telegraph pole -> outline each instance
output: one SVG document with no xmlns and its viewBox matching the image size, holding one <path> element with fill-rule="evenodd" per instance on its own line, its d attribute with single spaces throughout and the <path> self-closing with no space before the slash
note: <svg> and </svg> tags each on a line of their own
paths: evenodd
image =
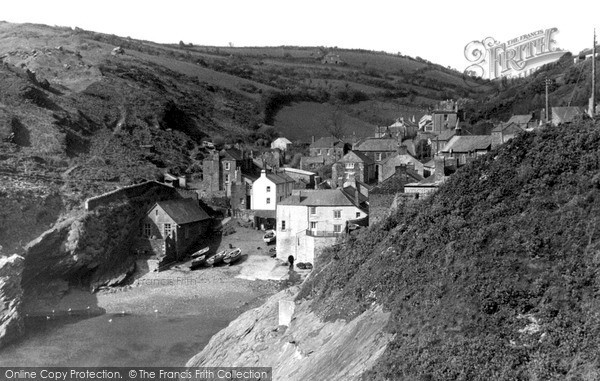
<svg viewBox="0 0 600 381">
<path fill-rule="evenodd" d="M 595 89 L 596 75 L 595 71 L 596 51 L 596 38 L 595 27 L 594 29 L 594 34 L 592 54 L 592 81 L 591 94 L 589 112 L 591 118 L 595 118 Z"/>
<path fill-rule="evenodd" d="M 550 79 L 546 78 L 545 81 L 545 114 L 546 124 L 550 123 L 549 122 L 549 105 L 548 88 L 550 81 Z"/>
</svg>

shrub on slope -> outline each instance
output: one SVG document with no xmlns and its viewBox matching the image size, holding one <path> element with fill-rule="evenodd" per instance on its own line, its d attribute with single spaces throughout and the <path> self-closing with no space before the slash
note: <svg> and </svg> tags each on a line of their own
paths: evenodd
<svg viewBox="0 0 600 381">
<path fill-rule="evenodd" d="M 407 206 L 389 218 L 325 253 L 316 267 L 321 269 L 303 289 L 301 297 L 314 299 L 313 307 L 326 318 L 353 317 L 375 303 L 381 303 L 393 313 L 388 329 L 396 335 L 379 363 L 364 379 L 423 380 L 585 380 L 600 379 L 600 305 L 598 301 L 600 257 L 600 126 L 589 122 L 579 123 L 523 134 L 459 171 L 431 198 L 417 205 Z"/>
</svg>

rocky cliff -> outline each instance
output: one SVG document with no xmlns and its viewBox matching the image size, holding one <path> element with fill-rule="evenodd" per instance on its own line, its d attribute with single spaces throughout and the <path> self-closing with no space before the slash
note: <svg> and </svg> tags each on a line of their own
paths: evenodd
<svg viewBox="0 0 600 381">
<path fill-rule="evenodd" d="M 381 307 L 374 305 L 352 321 L 339 320 L 331 322 L 324 322 L 314 313 L 310 311 L 310 301 L 297 302 L 289 326 L 279 325 L 279 301 L 293 301 L 298 293 L 299 287 L 293 287 L 274 295 L 262 306 L 243 314 L 226 328 L 213 337 L 205 348 L 187 363 L 187 367 L 233 366 L 250 366 L 273 367 L 273 380 L 359 380 L 362 374 L 373 366 L 385 349 L 393 336 L 383 331 L 389 319 L 389 313 L 383 312 Z"/>
<path fill-rule="evenodd" d="M 22 294 L 22 289 L 20 284 L 24 258 L 16 254 L 8 257 L 0 257 L 0 347 L 19 336 L 23 328 L 23 323 L 20 314 L 20 309 Z"/>
</svg>

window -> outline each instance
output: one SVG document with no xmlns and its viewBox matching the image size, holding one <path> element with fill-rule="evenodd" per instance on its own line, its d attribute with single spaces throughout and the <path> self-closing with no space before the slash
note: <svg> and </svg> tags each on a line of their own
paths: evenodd
<svg viewBox="0 0 600 381">
<path fill-rule="evenodd" d="M 266 198 L 266 204 L 270 204 L 271 199 L 270 198 Z"/>
<path fill-rule="evenodd" d="M 375 160 L 377 161 L 381 161 L 382 159 L 382 153 L 376 153 L 375 156 Z"/>
<path fill-rule="evenodd" d="M 171 224 L 167 223 L 164 224 L 164 230 L 163 228 L 164 233 L 164 237 L 166 240 L 166 238 L 171 236 Z"/>
<path fill-rule="evenodd" d="M 341 233 L 341 225 L 337 224 L 335 225 L 333 225 L 334 231 L 334 233 Z"/>
<path fill-rule="evenodd" d="M 240 205 L 244 205 L 245 201 L 244 198 L 240 198 L 239 201 Z"/>
<path fill-rule="evenodd" d="M 269 186 L 266 187 L 266 192 L 270 192 L 271 191 L 271 187 Z"/>
<path fill-rule="evenodd" d="M 317 226 L 317 222 L 310 222 L 310 229 L 312 230 L 316 230 Z"/>
<path fill-rule="evenodd" d="M 228 184 L 229 184 L 230 180 L 230 176 L 229 174 L 225 174 L 225 183 Z"/>
<path fill-rule="evenodd" d="M 317 149 L 316 152 L 317 155 L 321 155 L 321 149 Z"/>
<path fill-rule="evenodd" d="M 158 209 L 155 210 L 155 215 L 158 216 Z"/>
<path fill-rule="evenodd" d="M 346 163 L 345 166 L 348 169 L 353 169 L 355 167 L 355 163 Z"/>
<path fill-rule="evenodd" d="M 230 170 L 230 164 L 231 163 L 227 162 L 225 164 L 225 170 Z"/>
<path fill-rule="evenodd" d="M 281 220 L 281 230 L 284 231 L 286 227 L 286 223 L 284 219 L 282 222 Z"/>
<path fill-rule="evenodd" d="M 360 217 L 361 213 L 360 212 L 356 212 L 356 216 L 357 218 Z"/>
<path fill-rule="evenodd" d="M 143 229 L 143 235 L 146 237 L 150 237 L 152 233 L 152 227 L 150 223 L 145 223 Z"/>
<path fill-rule="evenodd" d="M 340 219 L 341 217 L 341 210 L 335 210 L 334 209 L 333 214 L 334 219 Z"/>
<path fill-rule="evenodd" d="M 310 213 L 311 215 L 315 215 L 316 213 L 316 207 L 310 207 Z"/>
</svg>

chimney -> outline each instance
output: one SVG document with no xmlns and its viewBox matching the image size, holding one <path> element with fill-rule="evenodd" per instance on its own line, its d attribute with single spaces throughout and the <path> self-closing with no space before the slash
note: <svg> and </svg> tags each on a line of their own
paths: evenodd
<svg viewBox="0 0 600 381">
<path fill-rule="evenodd" d="M 355 180 L 355 202 L 357 206 L 360 206 L 359 187 L 358 180 Z"/>
<path fill-rule="evenodd" d="M 263 169 L 261 171 L 261 177 L 265 178 L 266 176 L 266 171 L 267 170 Z"/>
<path fill-rule="evenodd" d="M 315 138 L 313 134 L 311 137 L 311 143 L 314 143 L 315 142 Z"/>
<path fill-rule="evenodd" d="M 435 182 L 441 181 L 444 177 L 445 163 L 445 157 L 443 156 L 435 156 L 434 161 L 435 165 L 434 174 L 434 178 Z"/>
<path fill-rule="evenodd" d="M 407 173 L 406 169 L 407 167 L 404 163 L 400 165 L 395 167 L 395 176 L 401 180 L 401 192 L 404 192 L 404 186 L 407 182 Z"/>
</svg>

